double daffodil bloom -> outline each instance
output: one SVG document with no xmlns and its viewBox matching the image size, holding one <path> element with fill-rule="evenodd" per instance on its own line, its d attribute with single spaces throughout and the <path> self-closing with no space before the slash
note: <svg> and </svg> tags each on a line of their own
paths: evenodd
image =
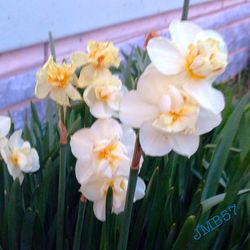
<svg viewBox="0 0 250 250">
<path fill-rule="evenodd" d="M 82 67 L 79 78 L 78 85 L 83 88 L 93 83 L 95 79 L 101 76 L 107 72 L 111 66 L 118 67 L 120 63 L 119 53 L 118 49 L 114 46 L 112 42 L 104 42 L 90 41 L 87 45 L 87 53 L 81 52 L 76 52 L 71 56 L 71 60 L 73 64 L 77 67 Z"/>
<path fill-rule="evenodd" d="M 24 174 L 22 173 L 28 173 L 35 172 L 40 168 L 39 161 L 39 157 L 37 151 L 33 148 L 31 148 L 30 143 L 26 141 L 25 141 L 21 138 L 22 132 L 21 130 L 14 132 L 10 137 L 8 142 L 1 151 L 1 154 L 7 166 L 9 173 L 13 178 L 14 179 L 19 178 L 21 184 L 24 178 Z"/>
<path fill-rule="evenodd" d="M 0 116 L 0 150 L 6 145 L 7 141 L 8 141 L 6 137 L 10 130 L 11 125 L 11 121 L 9 117 L 4 116 Z"/>
<path fill-rule="evenodd" d="M 109 118 L 113 116 L 117 116 L 119 108 L 120 100 L 121 97 L 126 90 L 122 85 L 121 81 L 118 77 L 113 75 L 109 72 L 107 72 L 98 78 L 90 85 L 85 89 L 84 94 L 84 99 L 86 103 L 90 108 L 90 112 L 94 117 L 99 118 Z"/>
<path fill-rule="evenodd" d="M 115 176 L 112 178 L 94 178 L 89 180 L 88 182 L 81 186 L 80 191 L 86 198 L 94 203 L 93 207 L 95 216 L 101 221 L 105 221 L 105 217 L 106 199 L 108 188 L 110 187 L 112 188 L 113 196 L 112 213 L 118 214 L 124 210 L 125 205 L 127 188 L 128 184 L 128 177 L 122 176 Z M 134 202 L 144 197 L 146 187 L 144 181 L 138 177 L 137 180 L 134 197 Z"/>
<path fill-rule="evenodd" d="M 108 188 L 111 187 L 113 192 L 113 197 L 112 212 L 117 214 L 124 210 L 125 201 L 128 183 L 128 179 L 135 141 L 135 133 L 132 129 L 120 124 L 116 121 L 112 119 L 99 119 L 89 128 L 81 129 L 72 136 L 70 144 L 72 153 L 77 159 L 75 170 L 77 180 L 81 186 L 80 191 L 87 199 L 94 202 L 94 213 L 98 219 L 104 221 L 105 219 L 105 207 Z M 138 178 L 135 192 L 134 201 L 142 198 L 145 193 L 145 185 L 142 179 Z"/>
<path fill-rule="evenodd" d="M 162 156 L 173 150 L 177 153 L 189 157 L 195 153 L 199 145 L 199 135 L 206 133 L 211 130 L 219 124 L 221 120 L 221 115 L 213 113 L 201 107 L 196 100 L 181 88 L 176 87 L 176 77 L 168 77 L 160 73 L 151 65 L 147 69 L 140 78 L 138 82 L 137 90 L 131 91 L 123 96 L 121 100 L 120 111 L 120 120 L 125 124 L 136 128 L 140 128 L 139 137 L 142 148 L 145 153 L 152 156 Z"/>
<path fill-rule="evenodd" d="M 166 39 L 161 37 L 153 38 L 148 42 L 147 50 L 152 63 L 158 71 L 165 75 L 177 75 L 181 82 L 183 89 L 198 101 L 203 107 L 208 109 L 217 114 L 223 110 L 224 106 L 224 98 L 222 94 L 211 86 L 213 82 L 226 68 L 228 59 L 227 47 L 222 37 L 214 31 L 210 30 L 202 30 L 199 26 L 187 21 L 173 21 L 170 25 L 169 32 L 170 30 L 171 40 Z"/>
<path fill-rule="evenodd" d="M 38 71 L 36 75 L 37 81 L 35 91 L 35 96 L 41 99 L 45 98 L 49 95 L 51 99 L 52 99 L 57 103 L 63 106 L 70 106 L 69 99 L 74 101 L 82 99 L 81 96 L 73 85 L 75 74 L 75 66 L 72 64 L 65 64 L 67 63 L 58 64 L 54 62 L 52 57 L 50 56 L 48 60 L 42 68 Z"/>
<path fill-rule="evenodd" d="M 132 157 L 135 140 L 135 132 L 130 128 L 125 126 L 121 126 L 118 122 L 113 119 L 99 119 L 89 128 L 82 129 L 75 133 L 71 138 L 70 144 L 72 153 L 77 158 L 76 169 L 75 167 L 77 181 L 81 184 L 85 184 L 92 175 L 111 178 L 116 175 L 128 176 Z"/>
</svg>

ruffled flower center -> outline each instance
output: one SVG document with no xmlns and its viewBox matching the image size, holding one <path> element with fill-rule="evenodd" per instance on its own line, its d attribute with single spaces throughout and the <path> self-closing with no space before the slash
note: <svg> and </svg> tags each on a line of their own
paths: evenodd
<svg viewBox="0 0 250 250">
<path fill-rule="evenodd" d="M 23 151 L 24 151 L 26 150 L 21 151 L 23 150 L 14 150 L 11 154 L 9 158 L 10 161 L 14 167 L 18 168 L 22 165 L 23 166 L 27 164 L 27 157 Z"/>
<path fill-rule="evenodd" d="M 102 167 L 103 163 L 107 163 L 108 164 L 108 168 L 110 168 L 112 173 L 115 173 L 118 167 L 120 162 L 124 159 L 127 159 L 125 146 L 117 139 L 115 139 L 108 142 L 99 142 L 101 143 L 95 145 L 94 151 L 96 152 L 97 164 Z"/>
<path fill-rule="evenodd" d="M 220 46 L 219 41 L 214 39 L 210 38 L 203 41 L 199 40 L 195 43 L 190 44 L 188 48 L 188 53 L 186 57 L 186 62 L 185 67 L 190 77 L 199 80 L 201 80 L 219 72 L 223 72 L 226 66 L 227 62 L 227 58 L 226 54 L 220 51 Z"/>
<path fill-rule="evenodd" d="M 113 65 L 114 66 L 118 67 L 120 62 L 120 60 L 118 56 L 118 49 L 114 47 L 112 43 L 108 42 L 97 42 L 93 41 L 88 43 L 88 48 L 87 46 L 88 53 L 89 51 L 88 57 L 90 61 L 96 69 L 100 69 L 107 68 Z"/>
<path fill-rule="evenodd" d="M 48 82 L 54 86 L 55 88 L 63 90 L 69 83 L 70 79 L 71 79 L 75 69 L 73 65 L 72 64 L 66 65 L 68 64 L 58 65 L 54 63 L 51 66 L 51 63 L 48 67 Z"/>
<path fill-rule="evenodd" d="M 182 95 L 177 98 L 169 96 L 170 103 L 167 105 L 163 105 L 162 102 L 165 102 L 166 96 L 163 96 L 160 102 L 160 112 L 158 116 L 153 122 L 153 126 L 158 129 L 165 132 L 170 133 L 177 133 L 181 132 L 186 134 L 195 133 L 195 127 L 199 111 L 199 107 L 197 103 L 189 97 L 185 96 L 186 95 Z"/>
<path fill-rule="evenodd" d="M 98 100 L 105 103 L 110 102 L 114 102 L 115 104 L 118 100 L 118 96 L 120 92 L 120 86 L 117 86 L 111 83 L 112 84 L 108 84 L 98 85 L 95 87 L 95 95 L 97 99 Z"/>
</svg>

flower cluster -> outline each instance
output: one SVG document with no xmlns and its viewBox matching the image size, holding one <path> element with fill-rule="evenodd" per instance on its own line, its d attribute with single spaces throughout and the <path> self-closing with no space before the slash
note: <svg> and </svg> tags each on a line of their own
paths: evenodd
<svg viewBox="0 0 250 250">
<path fill-rule="evenodd" d="M 110 67 L 118 67 L 120 63 L 120 59 L 118 55 L 118 49 L 110 42 L 100 42 L 90 41 L 87 46 L 87 53 L 81 52 L 76 52 L 70 56 L 70 64 L 66 64 L 65 60 L 62 64 L 56 64 L 51 56 L 43 67 L 36 73 L 37 80 L 35 92 L 36 97 L 43 99 L 48 96 L 60 105 L 63 106 L 70 106 L 69 100 L 76 101 L 84 99 L 85 103 L 89 106 L 92 115 L 97 118 L 108 118 L 118 115 L 120 99 L 126 89 L 122 85 L 122 81 L 116 76 L 111 74 Z M 82 97 L 76 88 L 85 89 Z M 76 69 L 80 69 L 80 74 L 77 78 Z"/>
<path fill-rule="evenodd" d="M 39 161 L 39 157 L 37 151 L 33 148 L 31 148 L 30 142 L 25 141 L 21 138 L 22 132 L 21 130 L 14 132 L 8 140 L 6 136 L 9 132 L 11 125 L 11 121 L 9 117 L 0 116 L 0 149 L 1 155 L 7 166 L 9 173 L 14 179 L 18 178 L 21 184 L 24 178 L 24 173 L 28 173 L 35 172 L 40 168 Z"/>
<path fill-rule="evenodd" d="M 110 119 L 99 119 L 89 128 L 85 128 L 80 130 L 73 135 L 70 142 L 72 152 L 77 159 L 75 170 L 76 177 L 81 186 L 80 190 L 86 198 L 94 202 L 94 212 L 97 218 L 101 220 L 105 220 L 105 205 L 108 188 L 111 187 L 113 192 L 113 201 L 112 212 L 117 214 L 124 210 L 126 193 L 127 191 L 128 179 L 133 151 L 133 146 L 135 142 L 135 132 L 130 128 L 123 125 L 121 126 L 116 120 L 108 118 Z M 134 200 L 142 198 L 145 192 L 145 185 L 142 179 L 138 177 Z"/>
<path fill-rule="evenodd" d="M 121 101 L 120 114 L 120 119 L 123 123 L 136 128 L 140 128 L 140 142 L 143 150 L 146 154 L 154 156 L 161 156 L 166 154 L 173 150 L 179 154 L 189 157 L 195 153 L 199 145 L 199 136 L 210 131 L 221 122 L 221 112 L 224 107 L 224 98 L 222 93 L 212 87 L 214 80 L 224 71 L 227 64 L 227 49 L 225 43 L 219 34 L 210 30 L 203 30 L 193 23 L 186 21 L 175 21 L 170 24 L 169 32 L 170 30 L 171 40 L 166 39 L 162 37 L 154 37 L 148 42 L 147 51 L 152 62 L 146 69 L 139 79 L 137 89 L 125 94 Z"/>
<path fill-rule="evenodd" d="M 212 87 L 212 82 L 224 71 L 227 64 L 227 49 L 225 43 L 219 34 L 210 30 L 204 30 L 190 22 L 173 21 L 170 26 L 171 41 L 162 37 L 153 32 L 147 39 L 145 46 L 152 63 L 146 69 L 140 77 L 137 83 L 137 89 L 128 92 L 119 78 L 111 73 L 110 67 L 118 67 L 120 63 L 118 49 L 110 42 L 100 42 L 90 41 L 87 46 L 87 52 L 76 52 L 70 56 L 70 65 L 65 61 L 61 64 L 55 63 L 51 56 L 41 70 L 37 74 L 36 96 L 43 99 L 48 95 L 61 106 L 70 106 L 70 99 L 74 101 L 83 99 L 89 108 L 91 114 L 97 119 L 90 128 L 84 128 L 75 133 L 71 138 L 70 144 L 72 153 L 77 159 L 75 169 L 76 178 L 81 186 L 80 191 L 86 198 L 94 203 L 94 213 L 99 220 L 105 220 L 105 205 L 108 188 L 112 188 L 113 196 L 112 212 L 117 214 L 124 210 L 130 168 L 136 136 L 132 128 L 139 128 L 139 137 L 141 146 L 145 154 L 153 156 L 162 156 L 173 150 L 177 153 L 189 157 L 195 153 L 199 145 L 199 136 L 210 131 L 221 123 L 221 112 L 224 107 L 224 98 L 221 92 Z M 142 198 L 145 192 L 145 185 L 142 179 L 138 178 L 136 187 L 134 200 Z M 119 117 L 121 124 L 111 117 Z M 78 93 L 83 88 L 83 97 Z"/>
<path fill-rule="evenodd" d="M 53 100 L 63 107 L 70 106 L 70 99 L 74 101 L 83 99 L 88 106 L 91 114 L 98 119 L 90 128 L 84 128 L 75 133 L 72 137 L 70 142 L 72 154 L 77 158 L 75 170 L 76 176 L 78 181 L 81 186 L 80 191 L 87 199 L 94 202 L 94 212 L 97 218 L 101 220 L 105 220 L 105 205 L 108 188 L 111 187 L 113 192 L 113 202 L 112 211 L 117 214 L 124 210 L 129 174 L 135 140 L 135 133 L 131 128 L 121 125 L 115 120 L 111 119 L 112 116 L 118 117 L 118 113 L 120 105 L 120 100 L 126 90 L 118 76 L 112 75 L 109 67 L 119 67 L 120 61 L 118 50 L 111 42 L 101 42 L 89 41 L 87 47 L 87 52 L 76 52 L 70 56 L 70 65 L 65 61 L 60 65 L 54 62 L 52 57 L 49 58 L 47 63 L 37 72 L 37 81 L 35 95 L 39 98 L 44 98 L 49 95 Z M 142 198 L 145 192 L 145 185 L 142 179 L 138 178 L 134 200 Z M 83 97 L 80 96 L 79 89 L 84 89 L 83 93 Z M 81 73 L 78 76 L 76 70 Z"/>
</svg>

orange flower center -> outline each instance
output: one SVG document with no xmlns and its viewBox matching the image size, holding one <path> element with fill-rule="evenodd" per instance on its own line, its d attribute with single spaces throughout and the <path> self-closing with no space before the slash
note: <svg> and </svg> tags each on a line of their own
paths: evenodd
<svg viewBox="0 0 250 250">
<path fill-rule="evenodd" d="M 74 71 L 74 69 L 72 65 L 66 65 L 60 66 L 55 64 L 52 66 L 53 65 L 49 65 L 48 76 L 48 82 L 58 89 L 63 89 L 68 85 Z"/>
<path fill-rule="evenodd" d="M 19 165 L 19 159 L 17 154 L 13 154 L 10 156 L 10 160 L 12 164 L 16 167 L 20 166 Z"/>
</svg>

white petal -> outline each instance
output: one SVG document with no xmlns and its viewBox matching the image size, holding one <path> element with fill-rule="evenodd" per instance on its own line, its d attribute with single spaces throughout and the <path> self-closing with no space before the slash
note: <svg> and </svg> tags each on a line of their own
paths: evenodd
<svg viewBox="0 0 250 250">
<path fill-rule="evenodd" d="M 94 171 L 93 167 L 92 169 L 91 161 L 87 161 L 77 160 L 75 168 L 75 172 L 77 180 L 81 185 L 83 185 L 89 181 L 91 176 L 93 175 Z"/>
<path fill-rule="evenodd" d="M 137 180 L 135 193 L 134 200 L 135 201 L 143 198 L 145 195 L 146 186 L 143 180 L 139 177 L 138 176 Z"/>
<path fill-rule="evenodd" d="M 5 147 L 8 142 L 8 139 L 6 137 L 2 137 L 2 139 L 0 136 L 0 151 Z"/>
<path fill-rule="evenodd" d="M 219 91 L 214 88 L 209 84 L 203 83 L 199 83 L 195 84 L 184 84 L 183 88 L 187 91 L 187 93 L 195 99 L 203 108 L 207 109 L 215 114 L 219 114 L 224 108 L 225 106 L 225 102 L 223 94 Z"/>
<path fill-rule="evenodd" d="M 53 89 L 50 93 L 50 95 L 51 99 L 58 103 L 59 104 L 63 106 L 70 106 L 69 99 L 65 91 L 63 90 L 57 90 Z"/>
<path fill-rule="evenodd" d="M 95 142 L 95 138 L 93 133 L 91 130 L 91 129 L 84 128 L 76 132 L 76 133 L 71 136 L 70 144 L 72 153 L 77 159 L 81 159 L 83 161 L 89 161 L 87 160 L 91 157 L 93 146 Z"/>
<path fill-rule="evenodd" d="M 32 168 L 31 168 L 30 172 L 34 172 L 38 171 L 40 167 L 39 160 L 39 156 L 37 152 L 33 147 L 30 152 L 30 156 L 32 164 Z"/>
<path fill-rule="evenodd" d="M 169 29 L 172 41 L 175 43 L 182 52 L 182 53 L 186 53 L 190 44 L 194 42 L 196 36 L 202 29 L 198 26 L 191 22 L 187 21 L 183 21 L 175 20 L 176 21 L 172 21 L 169 27 Z"/>
<path fill-rule="evenodd" d="M 168 154 L 171 150 L 171 146 L 168 137 L 162 132 L 158 130 L 152 126 L 151 122 L 145 122 L 142 126 L 140 130 L 139 135 L 141 146 L 145 154 L 152 156 L 162 156 Z"/>
<path fill-rule="evenodd" d="M 76 67 L 80 67 L 81 66 L 87 62 L 86 55 L 84 52 L 78 51 L 74 53 L 70 56 L 70 60 Z"/>
<path fill-rule="evenodd" d="M 27 170 L 26 167 L 27 169 L 28 161 L 28 157 L 20 151 L 17 153 L 18 161 L 18 166 L 22 171 Z"/>
<path fill-rule="evenodd" d="M 105 216 L 106 218 L 105 214 L 106 208 L 106 203 L 105 199 L 102 199 L 94 202 L 94 206 L 93 207 L 95 216 L 101 221 L 105 221 Z"/>
<path fill-rule="evenodd" d="M 130 127 L 123 124 L 122 125 L 123 135 L 121 139 L 121 142 L 125 145 L 128 155 L 132 154 L 134 149 L 135 139 L 136 141 L 136 135 L 134 130 Z"/>
<path fill-rule="evenodd" d="M 10 173 L 14 180 L 18 178 L 20 182 L 20 184 L 22 184 L 24 177 L 24 175 L 20 169 L 21 168 L 16 168 L 15 166 L 12 170 L 12 172 Z"/>
<path fill-rule="evenodd" d="M 126 124 L 133 127 L 140 127 L 144 121 L 150 120 L 155 117 L 156 117 L 159 111 L 157 106 L 151 104 L 146 102 L 140 97 L 136 91 L 130 91 L 129 93 L 124 95 L 121 99 L 120 109 L 120 113 L 119 116 L 121 121 Z"/>
<path fill-rule="evenodd" d="M 179 81 L 179 78 L 175 76 L 168 76 L 161 73 L 155 68 L 153 64 L 150 64 L 146 69 L 139 79 L 138 81 L 137 88 L 138 93 L 143 99 L 149 103 L 154 104 L 158 104 L 159 100 L 159 99 L 163 94 L 167 94 L 168 89 L 170 85 L 175 85 L 180 86 L 183 82 Z"/>
<path fill-rule="evenodd" d="M 221 122 L 222 118 L 220 113 L 218 114 L 214 114 L 202 108 L 201 107 L 200 112 L 197 120 L 196 129 L 196 134 L 199 135 L 204 134 L 210 131 L 214 128 L 218 126 Z"/>
<path fill-rule="evenodd" d="M 154 66 L 162 73 L 168 75 L 172 75 L 180 73 L 184 68 L 185 60 L 182 54 L 181 53 L 174 44 L 172 44 L 169 40 L 162 38 L 154 38 L 149 41 L 147 48 L 148 53 L 151 60 Z"/>
<path fill-rule="evenodd" d="M 99 119 L 92 125 L 91 130 L 92 131 L 93 131 L 95 135 L 96 140 L 102 140 L 106 139 L 110 140 L 112 138 L 116 138 L 114 137 L 121 138 L 122 136 L 122 129 L 120 125 L 116 120 L 112 119 Z"/>
<path fill-rule="evenodd" d="M 80 190 L 85 197 L 89 200 L 95 202 L 93 201 L 99 200 L 103 198 L 103 194 L 101 192 L 101 188 L 103 184 L 103 182 L 100 178 L 99 180 L 94 180 L 87 183 L 81 186 Z"/>
<path fill-rule="evenodd" d="M 90 106 L 90 112 L 94 117 L 99 118 L 108 118 L 112 117 L 112 116 L 114 112 L 111 108 L 104 103 L 99 101 L 97 101 L 97 102 L 92 105 L 94 106 Z"/>
<path fill-rule="evenodd" d="M 173 134 L 175 135 L 171 135 L 170 139 L 173 150 L 177 153 L 181 155 L 183 155 L 189 157 L 194 154 L 197 150 L 199 146 L 199 136 L 191 135 L 181 135 Z"/>
<path fill-rule="evenodd" d="M 24 142 L 22 138 L 21 139 L 22 131 L 23 130 L 17 130 L 19 131 L 15 131 L 10 137 L 8 144 L 11 149 L 20 148 Z"/>
<path fill-rule="evenodd" d="M 48 84 L 47 75 L 47 70 L 43 68 L 37 72 L 36 76 L 37 80 L 35 90 L 35 96 L 42 99 L 48 96 L 48 95 L 52 88 L 52 86 L 49 82 Z"/>
<path fill-rule="evenodd" d="M 220 45 L 220 52 L 222 52 L 226 54 L 228 54 L 227 44 L 225 42 L 223 38 L 218 32 L 211 30 L 203 30 L 196 35 L 195 40 L 196 41 L 200 41 L 198 40 L 204 41 L 210 38 L 218 41 Z"/>
<path fill-rule="evenodd" d="M 96 85 L 92 84 L 91 85 L 87 87 L 84 91 L 84 95 L 83 96 L 84 100 L 89 107 L 92 107 L 95 103 L 97 100 L 95 93 L 95 86 Z"/>
<path fill-rule="evenodd" d="M 101 75 L 103 71 L 99 71 L 93 67 L 94 66 L 90 64 L 83 67 L 80 73 L 79 80 L 79 86 L 83 88 L 93 83 L 94 83 L 95 79 Z"/>
<path fill-rule="evenodd" d="M 71 100 L 76 101 L 76 100 L 80 100 L 82 99 L 81 96 L 77 90 L 70 84 L 68 84 L 68 85 L 65 89 L 65 91 L 67 95 Z"/>
<path fill-rule="evenodd" d="M 11 125 L 11 119 L 8 117 L 4 116 L 0 116 L 0 138 L 5 137 L 9 132 Z"/>
</svg>

